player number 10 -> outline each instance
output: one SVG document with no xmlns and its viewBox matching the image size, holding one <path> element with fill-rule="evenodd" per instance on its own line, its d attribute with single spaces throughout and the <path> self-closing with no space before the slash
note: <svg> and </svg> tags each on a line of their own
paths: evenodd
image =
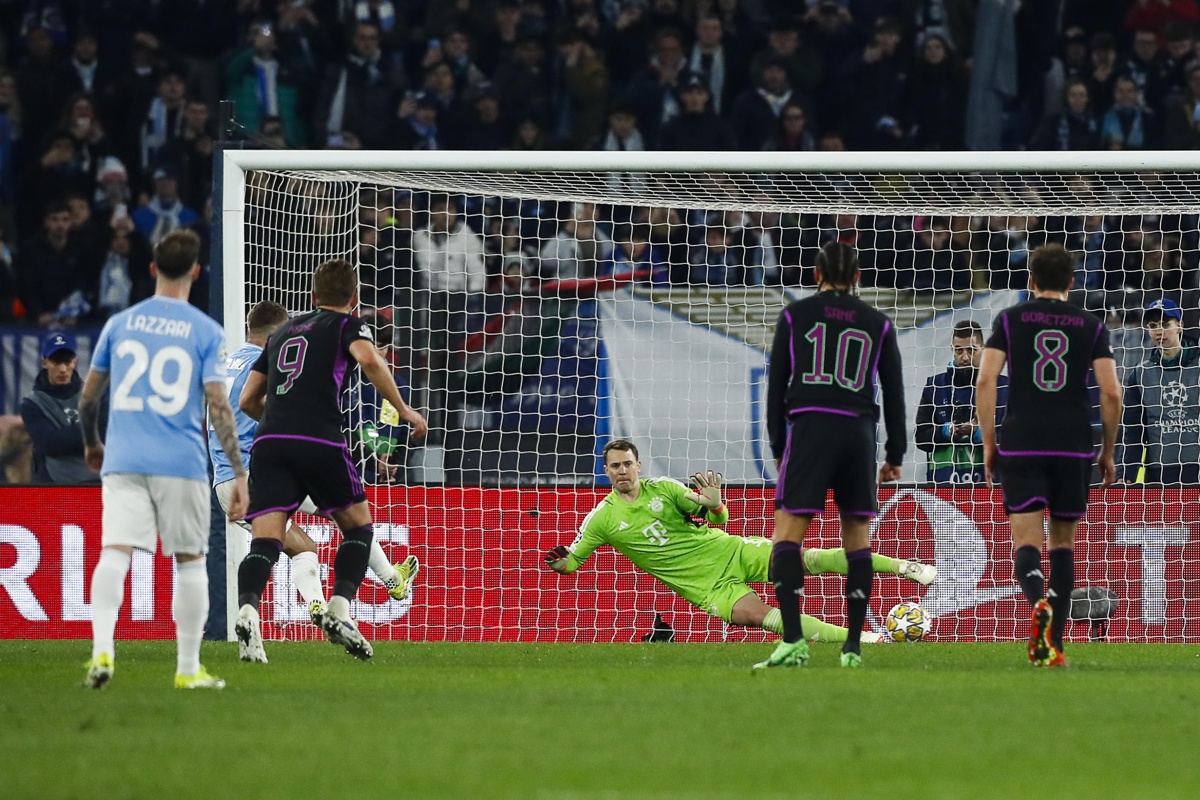
<svg viewBox="0 0 1200 800">
<path fill-rule="evenodd" d="M 838 336 L 836 343 L 837 351 L 834 375 L 825 371 L 826 359 L 827 325 L 818 321 L 803 337 L 813 345 L 813 360 L 812 369 L 801 376 L 802 383 L 813 385 L 826 385 L 836 382 L 842 388 L 855 392 L 860 391 L 866 384 L 868 362 L 871 350 L 871 337 L 864 331 L 853 328 L 844 329 Z M 852 350 L 856 350 L 856 356 L 851 355 Z"/>
</svg>

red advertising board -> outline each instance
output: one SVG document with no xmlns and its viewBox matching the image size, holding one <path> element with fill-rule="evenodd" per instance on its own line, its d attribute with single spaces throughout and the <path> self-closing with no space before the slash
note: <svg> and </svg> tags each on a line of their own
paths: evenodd
<svg viewBox="0 0 1200 800">
<path fill-rule="evenodd" d="M 541 555 L 553 545 L 569 543 L 580 520 L 603 495 L 603 490 L 412 487 L 375 490 L 371 496 L 378 520 L 377 537 L 396 560 L 411 552 L 421 559 L 422 569 L 411 600 L 391 601 L 378 583 L 368 582 L 360 593 L 354 610 L 369 637 L 376 639 L 496 641 L 635 641 L 650 629 L 654 612 L 660 612 L 684 641 L 758 640 L 762 633 L 726 626 L 679 601 L 609 548 L 601 548 L 578 574 L 560 577 L 542 568 Z M 980 488 L 886 490 L 873 541 L 876 552 L 936 564 L 941 574 L 930 588 L 885 575 L 876 580 L 870 620 L 876 625 L 890 606 L 901 599 L 920 601 L 935 618 L 933 635 L 940 640 L 1013 640 L 1023 636 L 1025 609 L 1012 576 L 1012 550 L 997 494 Z M 1077 542 L 1077 584 L 1110 587 L 1121 599 L 1107 636 L 1116 641 L 1200 641 L 1200 490 L 1116 489 L 1094 493 Z M 0 488 L 0 638 L 86 638 L 91 635 L 86 587 L 100 551 L 100 493 L 98 489 Z M 170 638 L 171 561 L 145 555 L 135 558 L 117 633 L 120 638 Z M 291 586 L 285 562 L 275 572 L 276 600 L 264 606 L 265 634 L 271 638 L 314 638 L 316 634 Z M 728 489 L 732 534 L 770 536 L 771 489 Z M 805 611 L 835 624 L 844 622 L 841 576 L 823 576 L 806 581 Z M 837 547 L 837 518 L 831 514 L 813 527 L 808 546 Z M 327 521 L 308 519 L 326 564 L 332 559 L 331 533 Z M 1071 638 L 1087 638 L 1086 625 L 1069 628 Z"/>
</svg>

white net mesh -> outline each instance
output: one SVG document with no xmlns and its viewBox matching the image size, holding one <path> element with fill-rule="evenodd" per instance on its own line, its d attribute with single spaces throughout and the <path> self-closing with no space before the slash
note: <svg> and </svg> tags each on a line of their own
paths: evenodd
<svg viewBox="0 0 1200 800">
<path fill-rule="evenodd" d="M 423 564 L 412 598 L 394 602 L 376 581 L 365 584 L 356 612 L 374 639 L 631 641 L 649 632 L 658 612 L 682 640 L 758 639 L 763 632 L 729 626 L 693 608 L 606 547 L 571 577 L 558 577 L 541 566 L 545 550 L 572 540 L 582 518 L 606 493 L 598 452 L 612 438 L 631 438 L 640 448 L 644 475 L 682 479 L 704 467 L 724 472 L 733 534 L 771 536 L 774 470 L 763 420 L 767 360 L 776 319 L 786 304 L 812 290 L 812 268 L 821 245 L 842 240 L 859 248 L 864 298 L 895 320 L 904 361 L 910 440 L 902 490 L 884 489 L 873 548 L 884 555 L 936 564 L 940 579 L 928 588 L 887 575 L 877 579 L 869 623 L 878 628 L 887 609 L 900 600 L 919 600 L 934 617 L 934 636 L 943 640 L 1021 638 L 1025 606 L 1012 576 L 1012 550 L 998 495 L 981 486 L 970 396 L 950 366 L 955 326 L 975 322 L 986 338 L 995 312 L 1022 299 L 1028 253 L 1042 243 L 1064 243 L 1078 258 L 1074 300 L 1107 318 L 1123 379 L 1157 351 L 1142 325 L 1145 305 L 1166 298 L 1181 307 L 1184 335 L 1200 321 L 1200 175 L 1188 172 L 972 174 L 344 171 L 247 172 L 245 276 L 227 268 L 228 280 L 244 280 L 246 310 L 261 299 L 281 302 L 292 312 L 308 311 L 311 270 L 327 257 L 347 257 L 360 265 L 362 313 L 375 324 L 404 395 L 432 422 L 429 440 L 412 444 L 370 386 L 353 385 L 347 396 L 347 433 L 370 486 L 377 536 L 396 561 L 415 553 Z M 1077 549 L 1078 586 L 1112 589 L 1120 599 L 1104 633 L 1117 640 L 1200 639 L 1200 548 L 1192 531 L 1200 495 L 1200 365 L 1191 370 L 1185 363 L 1138 412 L 1142 427 L 1126 426 L 1121 475 L 1134 485 L 1094 494 Z M 281 564 L 273 590 L 293 598 L 264 608 L 268 636 L 315 638 Z M 842 579 L 835 575 L 808 580 L 805 612 L 843 625 Z M 838 547 L 837 517 L 827 514 L 806 545 Z M 328 522 L 301 519 L 322 545 L 322 561 L 332 562 Z M 1152 445 L 1173 431 L 1185 447 L 1161 451 Z M 1078 623 L 1067 635 L 1085 639 L 1099 628 Z"/>
</svg>

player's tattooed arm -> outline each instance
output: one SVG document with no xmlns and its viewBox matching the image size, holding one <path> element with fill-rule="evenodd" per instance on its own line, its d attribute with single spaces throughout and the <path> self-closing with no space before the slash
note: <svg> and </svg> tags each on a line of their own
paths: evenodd
<svg viewBox="0 0 1200 800">
<path fill-rule="evenodd" d="M 94 447 L 101 444 L 98 425 L 99 409 L 100 402 L 109 379 L 108 373 L 91 370 L 88 374 L 83 388 L 78 408 L 85 447 Z"/>
<path fill-rule="evenodd" d="M 100 401 L 109 381 L 109 374 L 92 369 L 88 372 L 79 402 L 80 423 L 84 442 L 85 461 L 91 470 L 99 472 L 103 466 L 104 447 L 99 434 L 98 421 Z"/>
<path fill-rule="evenodd" d="M 245 467 L 242 461 L 235 416 L 226 394 L 227 389 L 224 383 L 205 383 L 205 392 L 208 403 L 209 415 L 212 426 L 235 474 L 240 476 L 245 474 Z"/>
</svg>

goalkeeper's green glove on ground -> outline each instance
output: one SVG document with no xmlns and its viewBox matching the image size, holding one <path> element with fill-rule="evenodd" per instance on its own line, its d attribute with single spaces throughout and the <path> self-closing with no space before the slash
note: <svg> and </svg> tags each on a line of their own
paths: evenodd
<svg viewBox="0 0 1200 800">
<path fill-rule="evenodd" d="M 710 470 L 706 472 L 699 472 L 693 475 L 691 479 L 695 489 L 685 492 L 684 497 L 713 512 L 720 512 L 722 505 L 720 490 L 722 482 L 722 474 Z"/>
<path fill-rule="evenodd" d="M 544 558 L 545 564 L 551 569 L 557 572 L 562 572 L 566 567 L 568 563 L 569 553 L 568 549 L 564 546 L 559 545 L 548 551 Z"/>
</svg>

